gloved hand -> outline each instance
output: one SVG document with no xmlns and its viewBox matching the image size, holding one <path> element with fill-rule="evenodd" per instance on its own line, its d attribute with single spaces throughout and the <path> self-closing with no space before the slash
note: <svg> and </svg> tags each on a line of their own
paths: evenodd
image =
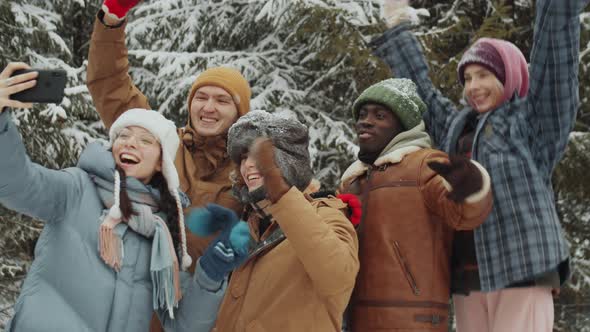
<svg viewBox="0 0 590 332">
<path fill-rule="evenodd" d="M 246 222 L 240 221 L 232 227 L 226 229 L 214 240 L 210 244 L 199 260 L 200 265 L 209 278 L 215 281 L 221 281 L 232 271 L 241 265 L 248 257 L 248 244 L 250 239 L 249 228 Z M 236 245 L 236 243 L 247 244 L 242 246 Z"/>
<path fill-rule="evenodd" d="M 105 17 L 106 15 L 115 16 L 119 20 L 124 19 L 127 14 L 134 6 L 138 4 L 140 0 L 104 0 L 102 8 L 105 13 Z"/>
<path fill-rule="evenodd" d="M 268 198 L 272 203 L 276 203 L 291 187 L 286 181 L 282 175 L 282 171 L 275 162 L 274 151 L 274 146 L 272 142 L 269 138 L 263 137 L 255 140 L 249 150 L 256 163 L 258 170 L 264 179 L 264 185 Z"/>
<path fill-rule="evenodd" d="M 249 245 L 251 239 L 247 223 L 239 219 L 233 210 L 228 209 L 216 204 L 209 204 L 203 208 L 193 209 L 188 216 L 186 224 L 190 231 L 201 236 L 208 236 L 213 234 L 218 231 L 222 232 L 212 241 L 199 261 L 202 268 L 209 278 L 216 281 L 221 281 L 233 270 L 242 264 L 248 256 Z"/>
<path fill-rule="evenodd" d="M 387 27 L 392 28 L 403 22 L 410 22 L 415 25 L 420 23 L 420 19 L 419 16 L 430 16 L 428 10 L 423 8 L 415 9 L 409 5 L 409 0 L 385 0 L 383 8 L 383 12 L 385 19 Z"/>
<path fill-rule="evenodd" d="M 203 208 L 197 208 L 192 210 L 189 214 L 186 220 L 186 224 L 190 231 L 196 234 L 204 237 L 209 236 L 221 230 L 221 232 L 217 239 L 229 240 L 227 244 L 241 255 L 246 255 L 248 252 L 250 241 L 249 229 L 247 223 L 239 219 L 234 211 L 217 204 L 210 203 Z"/>
<path fill-rule="evenodd" d="M 433 170 L 445 179 L 452 188 L 447 196 L 450 199 L 456 202 L 463 202 L 466 198 L 482 189 L 483 185 L 483 177 L 481 171 L 468 158 L 458 155 L 449 156 L 449 162 L 430 161 L 426 164 Z"/>
</svg>

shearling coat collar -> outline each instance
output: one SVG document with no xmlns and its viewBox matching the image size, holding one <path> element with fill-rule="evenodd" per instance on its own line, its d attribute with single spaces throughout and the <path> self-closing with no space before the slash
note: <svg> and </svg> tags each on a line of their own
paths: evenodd
<svg viewBox="0 0 590 332">
<path fill-rule="evenodd" d="M 387 164 L 396 164 L 402 161 L 406 155 L 413 153 L 424 148 L 432 148 L 430 137 L 426 132 L 424 122 L 421 122 L 420 124 L 410 130 L 401 133 L 396 136 L 392 140 L 383 150 L 381 154 L 372 165 L 378 167 Z M 347 184 L 358 177 L 364 174 L 371 165 L 361 162 L 363 161 L 357 160 L 346 170 L 341 178 L 343 184 Z"/>
</svg>

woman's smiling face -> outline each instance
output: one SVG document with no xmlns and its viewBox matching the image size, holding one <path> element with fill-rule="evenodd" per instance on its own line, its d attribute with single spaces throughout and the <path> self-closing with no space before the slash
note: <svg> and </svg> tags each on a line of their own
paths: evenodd
<svg viewBox="0 0 590 332">
<path fill-rule="evenodd" d="M 161 146 L 157 138 L 144 128 L 137 126 L 129 126 L 120 131 L 113 143 L 112 152 L 116 165 L 125 171 L 126 175 L 134 177 L 146 184 L 150 182 L 153 176 L 162 169 Z"/>
<path fill-rule="evenodd" d="M 471 105 L 473 106 L 478 113 L 484 113 L 492 110 L 496 108 L 502 103 L 504 91 L 503 85 L 491 71 L 480 65 L 476 64 L 471 64 L 466 67 L 464 72 L 465 84 L 464 92 Z"/>
<path fill-rule="evenodd" d="M 248 154 L 244 154 L 241 161 L 240 168 L 240 172 L 243 179 L 245 183 L 248 188 L 249 192 L 251 192 L 260 187 L 264 184 L 264 179 L 257 168 L 255 160 Z"/>
</svg>

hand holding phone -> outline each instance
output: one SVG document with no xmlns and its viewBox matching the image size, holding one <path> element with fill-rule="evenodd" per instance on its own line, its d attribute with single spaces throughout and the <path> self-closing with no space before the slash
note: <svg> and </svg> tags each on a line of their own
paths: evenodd
<svg viewBox="0 0 590 332">
<path fill-rule="evenodd" d="M 20 91 L 11 95 L 10 99 L 24 102 L 47 103 L 54 103 L 59 104 L 63 98 L 67 77 L 65 70 L 57 69 L 21 69 L 13 72 L 11 79 L 33 72 L 37 72 L 38 74 L 36 80 L 37 82 L 34 87 Z"/>
<path fill-rule="evenodd" d="M 5 107 L 24 108 L 32 108 L 32 103 L 27 103 L 11 99 L 11 95 L 31 88 L 35 86 L 37 82 L 36 80 L 38 73 L 34 71 L 19 75 L 13 77 L 14 71 L 31 68 L 26 64 L 21 62 L 15 62 L 13 63 L 9 63 L 0 74 L 0 114 L 4 109 Z"/>
</svg>

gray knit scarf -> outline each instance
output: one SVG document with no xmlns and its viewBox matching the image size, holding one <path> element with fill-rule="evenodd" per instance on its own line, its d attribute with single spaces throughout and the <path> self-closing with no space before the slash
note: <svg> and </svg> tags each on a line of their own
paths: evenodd
<svg viewBox="0 0 590 332">
<path fill-rule="evenodd" d="M 122 239 L 128 228 L 145 237 L 152 240 L 150 267 L 153 290 L 153 305 L 154 311 L 161 308 L 167 310 L 170 317 L 174 319 L 173 308 L 177 307 L 182 295 L 180 288 L 179 268 L 177 256 L 175 252 L 170 233 L 166 224 L 160 216 L 156 214 L 158 206 L 153 197 L 147 193 L 141 193 L 127 189 L 127 193 L 132 203 L 132 207 L 136 214 L 131 216 L 126 222 L 115 220 L 109 215 L 109 209 L 114 205 L 114 182 L 92 175 L 92 179 L 96 186 L 99 196 L 105 207 L 100 219 L 101 228 L 99 232 L 99 251 L 104 261 L 116 271 L 120 271 L 124 254 Z"/>
</svg>

